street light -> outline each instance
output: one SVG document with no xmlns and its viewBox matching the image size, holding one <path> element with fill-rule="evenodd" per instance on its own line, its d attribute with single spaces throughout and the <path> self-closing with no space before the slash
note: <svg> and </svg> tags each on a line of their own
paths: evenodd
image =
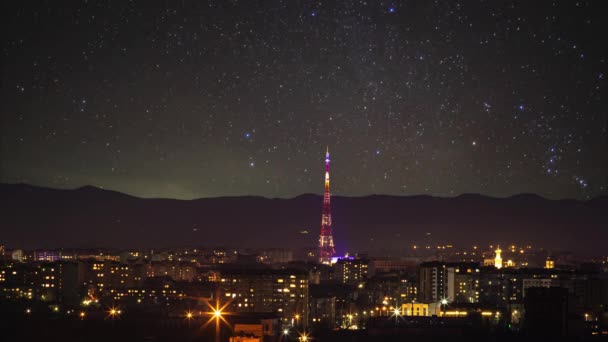
<svg viewBox="0 0 608 342">
<path fill-rule="evenodd" d="M 220 308 L 219 305 L 217 307 L 212 309 L 212 316 L 211 320 L 215 319 L 215 341 L 218 342 L 220 341 L 220 320 L 226 322 L 225 320 L 222 316 L 222 309 L 224 308 Z"/>
<path fill-rule="evenodd" d="M 286 341 L 289 336 L 290 331 L 288 330 L 290 329 L 285 329 L 282 331 L 281 340 L 282 341 Z"/>
<path fill-rule="evenodd" d="M 395 318 L 395 326 L 397 326 L 398 321 L 401 315 L 401 311 L 397 308 L 394 308 L 392 316 L 396 317 Z"/>
<path fill-rule="evenodd" d="M 215 321 L 215 341 L 219 342 L 220 338 L 220 326 L 222 321 L 229 326 L 229 325 L 224 316 L 226 315 L 230 315 L 231 313 L 224 310 L 233 301 L 231 300 L 227 302 L 220 306 L 219 296 L 219 292 L 216 296 L 216 301 L 215 305 L 211 304 L 208 300 L 204 300 L 206 305 L 210 308 L 210 311 L 204 313 L 210 316 L 209 320 L 203 325 L 203 329 L 207 326 L 213 321 Z"/>
<path fill-rule="evenodd" d="M 222 314 L 222 313 L 221 309 L 214 309 L 213 315 L 217 320 L 217 318 L 221 318 Z"/>
<path fill-rule="evenodd" d="M 441 312 L 442 316 L 445 316 L 445 306 L 449 305 L 448 304 L 448 299 L 444 298 L 440 300 L 441 308 Z"/>
<path fill-rule="evenodd" d="M 113 319 L 117 317 L 121 314 L 121 310 L 117 307 L 112 306 L 112 307 L 109 308 L 108 313 L 108 317 L 112 318 Z"/>
</svg>

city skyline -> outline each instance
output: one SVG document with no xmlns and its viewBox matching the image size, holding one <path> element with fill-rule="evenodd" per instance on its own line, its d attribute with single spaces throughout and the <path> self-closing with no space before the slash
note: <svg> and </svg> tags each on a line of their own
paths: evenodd
<svg viewBox="0 0 608 342">
<path fill-rule="evenodd" d="M 70 189 L 90 185 L 143 197 L 192 198 L 249 195 L 288 198 L 304 193 L 321 193 L 317 185 L 318 163 L 327 144 L 336 153 L 333 194 L 348 196 L 376 194 L 456 196 L 465 192 L 504 197 L 520 193 L 534 193 L 550 199 L 586 199 L 605 195 L 608 174 L 605 88 L 606 54 L 601 33 L 606 31 L 599 2 L 537 2 L 461 3 L 457 2 L 391 3 L 348 1 L 338 5 L 312 2 L 272 0 L 260 3 L 230 2 L 147 4 L 122 3 L 79 3 L 64 5 L 9 2 L 1 15 L 8 31 L 2 62 L 0 181 Z"/>
<path fill-rule="evenodd" d="M 306 336 L 319 341 L 383 341 L 390 338 L 439 337 L 463 338 L 469 341 L 484 341 L 491 337 L 502 337 L 508 341 L 529 341 L 529 337 L 540 338 L 567 336 L 569 341 L 586 341 L 590 337 L 608 334 L 605 312 L 608 262 L 606 255 L 586 257 L 565 252 L 554 252 L 530 245 L 478 246 L 459 248 L 449 245 L 439 248 L 414 250 L 406 256 L 351 255 L 333 259 L 330 264 L 321 264 L 316 256 L 284 248 L 236 249 L 225 247 L 179 248 L 156 250 L 130 248 L 125 250 L 91 249 L 69 249 L 24 251 L 19 249 L 4 250 L 0 244 L 0 304 L 10 323 L 2 336 L 18 336 L 30 341 L 41 335 L 67 341 L 100 340 L 132 341 L 140 338 L 179 341 L 234 341 L 246 336 L 252 342 L 294 340 Z"/>
<path fill-rule="evenodd" d="M 4 34 L 0 58 L 0 312 L 0 341 L 334 342 L 420 341 L 592 341 L 608 338 L 608 117 L 605 1 L 437 0 L 313 0 L 51 1 L 5 1 L 0 14 Z"/>
</svg>

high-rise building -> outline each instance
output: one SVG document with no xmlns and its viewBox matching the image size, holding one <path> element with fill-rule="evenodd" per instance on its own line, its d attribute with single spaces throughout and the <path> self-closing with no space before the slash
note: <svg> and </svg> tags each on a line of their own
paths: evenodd
<svg viewBox="0 0 608 342">
<path fill-rule="evenodd" d="M 220 270 L 220 275 L 216 281 L 220 290 L 219 299 L 223 302 L 230 303 L 227 311 L 238 312 L 274 312 L 280 315 L 285 320 L 294 320 L 295 325 L 306 325 L 308 315 L 309 303 L 308 272 L 294 269 L 267 269 L 241 268 Z"/>
<path fill-rule="evenodd" d="M 419 265 L 419 283 L 418 298 L 420 302 L 427 303 L 439 302 L 446 300 L 451 303 L 475 303 L 479 301 L 479 279 L 480 271 L 478 263 L 445 263 L 444 262 L 425 262 Z"/>
<path fill-rule="evenodd" d="M 448 293 L 447 279 L 448 277 L 448 271 L 445 264 L 440 262 L 424 262 L 419 267 L 419 289 L 418 293 L 419 297 L 419 301 L 425 303 L 438 302 L 443 299 L 447 299 Z"/>
<path fill-rule="evenodd" d="M 357 285 L 365 281 L 368 275 L 368 268 L 369 260 L 365 259 L 350 257 L 352 258 L 341 258 L 335 263 L 334 267 L 335 271 L 334 272 L 336 280 L 342 283 L 347 284 L 352 284 Z"/>
<path fill-rule="evenodd" d="M 330 202 L 330 193 L 329 170 L 329 166 L 330 160 L 329 151 L 327 148 L 325 162 L 325 179 L 324 192 L 321 231 L 319 241 L 319 262 L 323 264 L 330 264 L 331 260 L 335 252 L 332 231 L 332 226 Z"/>
</svg>

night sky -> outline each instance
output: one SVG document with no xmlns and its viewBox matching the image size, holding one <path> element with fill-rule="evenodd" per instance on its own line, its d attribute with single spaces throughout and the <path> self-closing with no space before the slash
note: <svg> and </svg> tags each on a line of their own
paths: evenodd
<svg viewBox="0 0 608 342">
<path fill-rule="evenodd" d="M 397 194 L 404 195 L 425 194 L 451 196 L 470 192 L 502 197 L 518 193 L 536 193 L 549 198 L 588 198 L 606 194 L 608 169 L 606 80 L 607 50 L 604 1 L 377 1 L 220 0 L 214 1 L 87 1 L 9 1 L 3 4 L 0 182 L 19 182 L 61 188 L 73 188 L 89 184 L 145 197 L 187 198 L 233 195 L 291 196 L 323 192 L 324 152 L 329 144 L 332 162 L 332 192 L 338 195 Z"/>
</svg>

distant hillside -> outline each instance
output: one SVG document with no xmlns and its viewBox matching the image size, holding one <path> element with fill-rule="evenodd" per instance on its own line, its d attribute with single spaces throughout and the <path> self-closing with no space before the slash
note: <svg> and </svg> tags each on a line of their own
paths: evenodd
<svg viewBox="0 0 608 342">
<path fill-rule="evenodd" d="M 58 247 L 115 247 L 120 248 L 192 246 L 297 247 L 313 246 L 317 243 L 322 201 L 321 195 L 303 195 L 290 199 L 270 199 L 259 197 L 228 197 L 191 200 L 143 199 L 112 191 L 89 187 L 72 190 L 59 190 L 19 184 L 0 184 L 0 243 L 10 247 L 33 248 Z M 548 200 L 536 195 L 525 194 L 501 199 L 477 195 L 463 195 L 453 198 L 440 198 L 428 196 L 401 196 L 332 197 L 332 209 L 335 241 L 339 251 L 403 251 L 414 243 L 423 244 L 451 243 L 456 245 L 487 244 L 498 242 L 528 242 L 551 249 L 567 250 L 588 254 L 606 253 L 608 237 L 608 198 L 604 197 L 584 202 L 572 200 Z M 310 234 L 302 234 L 302 230 L 308 230 Z"/>
</svg>

